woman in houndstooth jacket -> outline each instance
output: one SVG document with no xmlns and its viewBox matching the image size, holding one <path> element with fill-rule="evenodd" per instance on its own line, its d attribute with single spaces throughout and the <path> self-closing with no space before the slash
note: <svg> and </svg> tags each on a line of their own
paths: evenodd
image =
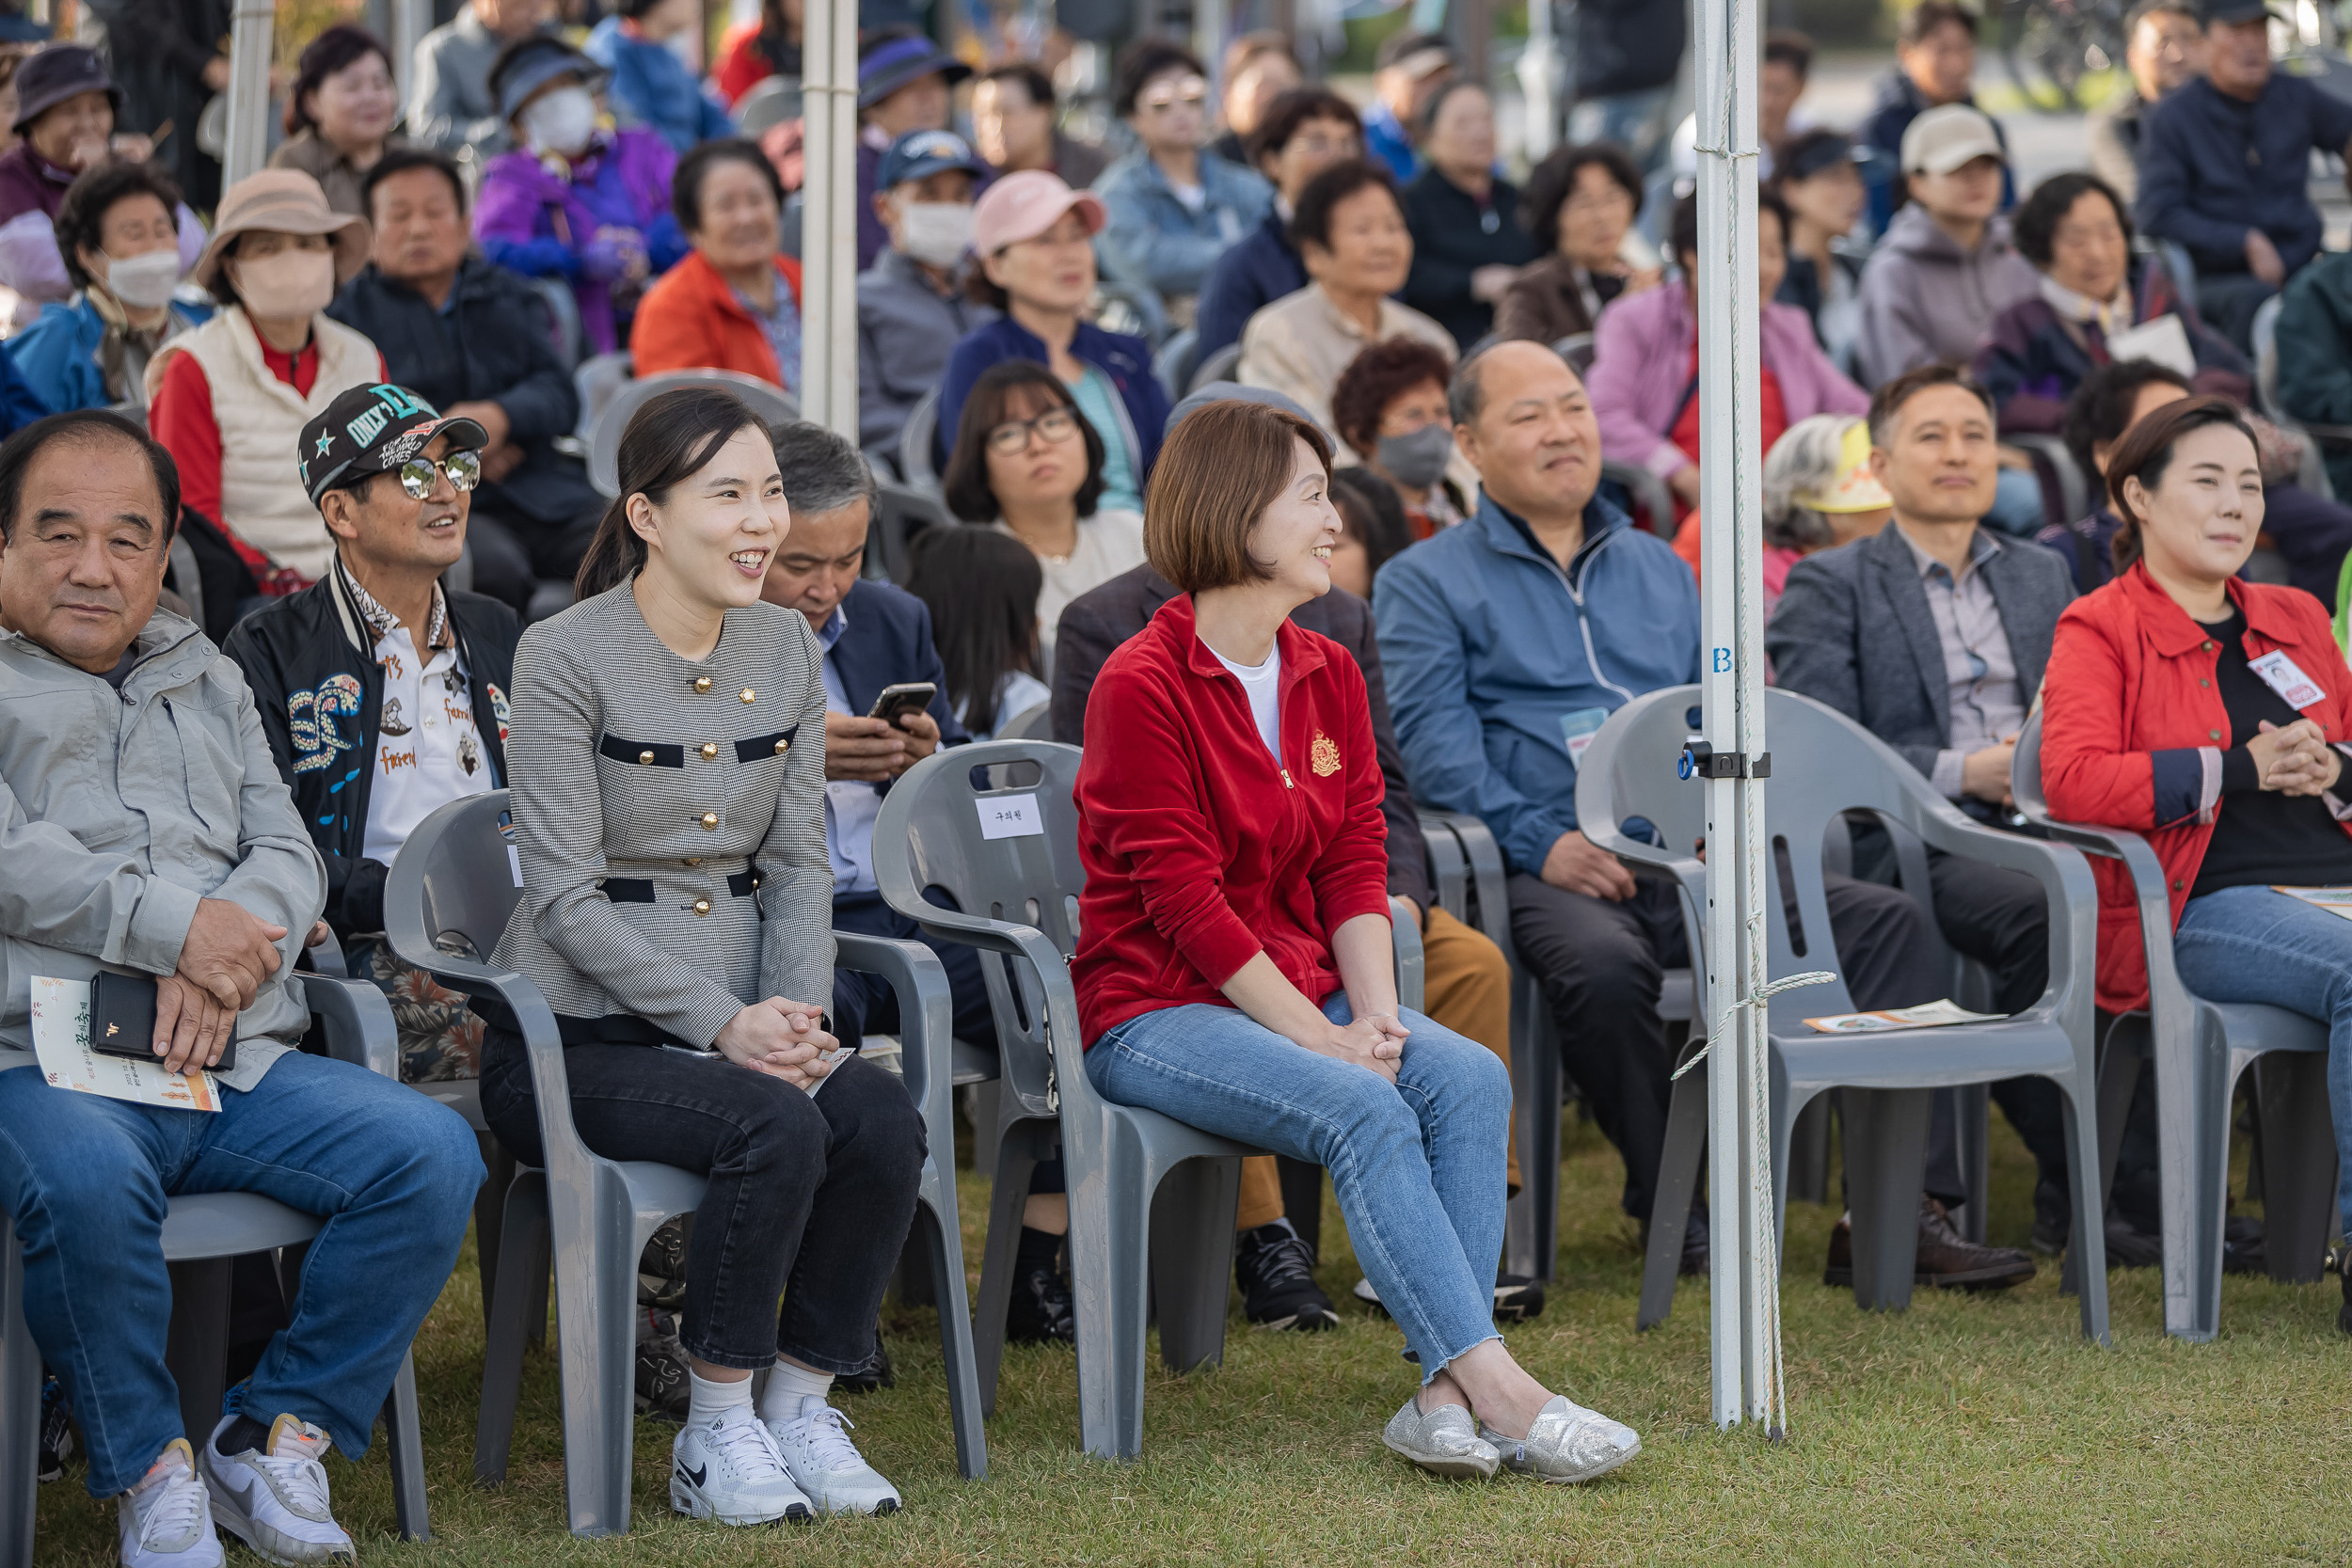
<svg viewBox="0 0 2352 1568">
<path fill-rule="evenodd" d="M 723 390 L 692 388 L 653 399 L 630 422 L 618 451 L 621 490 L 580 568 L 580 603 L 527 631 L 517 651 L 508 754 L 523 894 L 495 958 L 537 985 L 559 1019 L 577 1130 L 598 1155 L 675 1164 L 708 1176 L 688 1258 L 682 1343 L 690 1358 L 691 1415 L 674 1446 L 671 1500 L 679 1512 L 738 1525 L 838 1511 L 894 1512 L 898 1494 L 860 1458 L 824 1398 L 833 1375 L 859 1370 L 873 1357 L 879 1301 L 911 1224 L 925 1144 L 921 1118 L 895 1078 L 852 1055 L 840 1055 L 820 1011 L 832 987 L 831 875 L 823 836 L 823 694 L 818 648 L 803 617 L 760 601 L 765 571 L 791 525 L 771 439 L 755 415 Z M 532 1084 L 521 1038 L 486 1006 L 482 1102 L 492 1130 L 525 1160 L 541 1154 Z M 770 1380 L 755 1405 L 749 1374 L 765 1367 Z"/>
</svg>

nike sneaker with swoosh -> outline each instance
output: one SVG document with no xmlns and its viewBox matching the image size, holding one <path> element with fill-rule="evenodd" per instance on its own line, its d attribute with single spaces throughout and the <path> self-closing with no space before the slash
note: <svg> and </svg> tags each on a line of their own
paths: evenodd
<svg viewBox="0 0 2352 1568">
<path fill-rule="evenodd" d="M 276 1418 L 263 1447 L 227 1455 L 217 1447 L 222 1435 L 240 1418 L 225 1416 L 199 1456 L 199 1467 L 208 1490 L 214 1521 L 270 1563 L 292 1564 L 357 1560 L 356 1545 L 331 1514 L 327 1478 L 320 1459 L 331 1445 L 326 1432 L 286 1413 Z"/>
<path fill-rule="evenodd" d="M 732 1407 L 707 1420 L 686 1424 L 674 1441 L 670 1497 L 675 1510 L 695 1518 L 713 1518 L 727 1525 L 755 1525 L 782 1519 L 803 1523 L 815 1516 L 809 1498 L 795 1483 L 773 1436 L 750 1405 Z"/>
</svg>

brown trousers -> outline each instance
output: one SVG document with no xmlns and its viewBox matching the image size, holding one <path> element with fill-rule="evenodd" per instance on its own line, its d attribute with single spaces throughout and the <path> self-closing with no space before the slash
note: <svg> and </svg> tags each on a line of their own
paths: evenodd
<svg viewBox="0 0 2352 1568">
<path fill-rule="evenodd" d="M 1499 947 L 1486 936 L 1435 906 L 1428 911 L 1422 937 L 1424 958 L 1424 1012 L 1430 1019 L 1490 1050 L 1509 1066 L 1509 969 Z M 1263 1156 L 1244 1160 L 1236 1229 L 1253 1229 L 1284 1216 L 1284 1207 L 1275 1158 Z M 1508 1190 L 1517 1193 L 1521 1183 L 1515 1141 L 1508 1150 Z"/>
</svg>

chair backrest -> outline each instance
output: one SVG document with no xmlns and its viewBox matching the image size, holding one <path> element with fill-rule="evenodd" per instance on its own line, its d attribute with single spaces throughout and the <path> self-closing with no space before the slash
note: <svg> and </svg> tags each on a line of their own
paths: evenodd
<svg viewBox="0 0 2352 1568">
<path fill-rule="evenodd" d="M 934 494 L 940 490 L 940 481 L 933 458 L 933 447 L 938 428 L 939 389 L 936 385 L 925 392 L 909 412 L 902 426 L 898 448 L 898 466 L 901 476 L 913 487 Z"/>
<path fill-rule="evenodd" d="M 1577 372 L 1580 377 L 1587 375 L 1596 356 L 1596 335 L 1590 331 L 1567 335 L 1554 341 L 1551 346 Z"/>
<path fill-rule="evenodd" d="M 626 352 L 593 356 L 580 364 L 573 373 L 580 412 L 575 434 L 583 443 L 589 438 L 601 414 L 633 374 L 633 357 Z"/>
<path fill-rule="evenodd" d="M 1190 392 L 1216 382 L 1232 379 L 1241 358 L 1242 349 L 1239 341 L 1227 345 L 1202 357 L 1193 370 L 1186 391 Z"/>
<path fill-rule="evenodd" d="M 1106 331 L 1143 338 L 1155 352 L 1168 335 L 1169 327 L 1165 306 L 1155 290 L 1119 279 L 1100 278 L 1084 313 L 1085 317 Z"/>
<path fill-rule="evenodd" d="M 1773 871 L 1768 873 L 1769 974 L 1779 975 L 1808 970 L 1839 970 L 1823 889 L 1823 850 L 1846 811 L 1877 813 L 1915 858 L 1904 880 L 1916 897 L 1926 887 L 1926 862 L 1915 836 L 1931 818 L 1974 827 L 1933 791 L 1916 770 L 1874 736 L 1833 708 L 1792 692 L 1772 689 L 1766 691 L 1766 726 L 1772 768 L 1764 800 Z M 1594 738 L 1579 768 L 1576 798 L 1580 825 L 1597 842 L 1640 835 L 1631 823 L 1650 823 L 1673 853 L 1692 857 L 1707 832 L 1707 792 L 1700 781 L 1678 776 L 1685 740 L 1700 731 L 1700 688 L 1691 685 L 1646 693 L 1618 709 Z M 1784 993 L 1771 1002 L 1773 1029 L 1792 1032 L 1804 1017 L 1852 1010 L 1843 977 L 1836 984 Z M 1799 915 L 1793 931 L 1774 893 L 1783 886 L 1794 892 Z"/>
<path fill-rule="evenodd" d="M 1046 740 L 1051 738 L 1051 702 L 1040 702 L 1014 716 L 998 728 L 995 738 L 999 740 Z"/>
<path fill-rule="evenodd" d="M 544 305 L 548 320 L 542 324 L 567 372 L 580 364 L 584 353 L 585 336 L 576 299 L 568 283 L 559 278 L 540 277 L 527 280 L 527 285 Z"/>
<path fill-rule="evenodd" d="M 699 369 L 667 372 L 628 382 L 615 392 L 596 420 L 588 439 L 589 480 L 604 496 L 618 497 L 617 450 L 629 420 L 645 403 L 668 391 L 697 386 L 716 386 L 735 394 L 770 425 L 798 421 L 798 402 L 776 386 L 741 372 L 713 369 Z"/>
<path fill-rule="evenodd" d="M 2278 321 L 2282 306 L 2282 296 L 2274 293 L 2259 306 L 2249 325 L 2249 338 L 2255 359 L 2257 401 L 2262 410 L 2275 417 L 2280 413 L 2277 393 L 2278 367 L 2277 336 Z"/>
<path fill-rule="evenodd" d="M 1172 335 L 1154 356 L 1153 371 L 1172 404 L 1180 400 L 1187 388 L 1194 364 L 1198 357 L 1199 334 L 1195 328 L 1187 327 Z"/>
<path fill-rule="evenodd" d="M 2040 750 L 2042 736 L 2042 712 L 2037 705 L 2022 726 L 2012 751 L 2010 785 L 2012 798 L 2020 814 L 2032 823 L 2047 826 L 2050 816 L 2041 777 Z"/>
<path fill-rule="evenodd" d="M 502 789 L 459 799 L 436 809 L 412 830 L 387 874 L 383 901 L 388 939 L 396 954 L 417 967 L 440 955 L 466 958 L 486 966 L 522 893 L 509 810 L 509 792 Z"/>
<path fill-rule="evenodd" d="M 1041 932 L 1059 963 L 1009 961 L 1002 940 L 980 951 L 982 971 L 996 1021 L 1006 1088 L 1034 1116 L 1056 1113 L 1055 1034 L 1061 1034 L 1062 1060 L 1075 1068 L 1080 1049 L 1074 995 L 1066 967 L 1078 937 L 1077 896 L 1084 884 L 1073 789 L 1081 755 L 1077 748 L 1040 740 L 1000 740 L 940 751 L 901 776 L 884 797 L 873 835 L 878 883 L 892 909 L 921 921 L 940 909 L 928 895 L 943 895 L 952 912 Z M 1034 783 L 992 786 L 991 778 L 1025 777 L 1034 768 Z M 1059 1095 L 1091 1094 L 1062 1073 Z M 1029 951 L 1041 961 L 1047 956 L 1033 943 Z"/>
<path fill-rule="evenodd" d="M 1643 465 L 1608 460 L 1602 464 L 1601 478 L 1621 483 L 1631 496 L 1636 512 L 1635 522 L 1656 535 L 1671 541 L 1677 530 L 1673 493 L 1663 479 Z"/>
<path fill-rule="evenodd" d="M 762 80 L 747 90 L 736 106 L 735 115 L 742 135 L 755 141 L 764 132 L 784 121 L 802 117 L 803 112 L 802 80 L 794 76 L 773 75 Z"/>
<path fill-rule="evenodd" d="M 904 583 L 909 570 L 912 543 L 916 534 L 932 528 L 956 526 L 956 521 L 934 494 L 887 481 L 878 481 L 877 497 L 869 526 L 868 572 L 895 583 Z"/>
</svg>

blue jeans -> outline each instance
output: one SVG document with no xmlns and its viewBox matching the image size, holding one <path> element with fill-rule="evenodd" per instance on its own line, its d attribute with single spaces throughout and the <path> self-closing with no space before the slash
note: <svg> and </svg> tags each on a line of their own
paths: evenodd
<svg viewBox="0 0 2352 1568">
<path fill-rule="evenodd" d="M 2352 1231 L 2352 922 L 2265 886 L 2241 886 L 2193 897 L 2185 908 L 2174 936 L 2174 960 L 2181 978 L 2191 991 L 2213 1002 L 2269 1003 L 2329 1025 L 2328 1098 L 2339 1153 L 2339 1208 L 2348 1231 Z"/>
<path fill-rule="evenodd" d="M 1493 1053 L 1415 1012 L 1400 1013 L 1409 1032 L 1395 1085 L 1364 1068 L 1298 1048 L 1232 1007 L 1197 1003 L 1142 1014 L 1106 1032 L 1086 1054 L 1088 1075 L 1099 1093 L 1116 1103 L 1152 1109 L 1185 1124 L 1329 1169 L 1357 1259 L 1421 1364 L 1424 1382 L 1475 1345 L 1495 1338 L 1492 1294 L 1504 1232 L 1505 1153 L 1512 1094 L 1508 1071 Z M 1344 1024 L 1352 1016 L 1344 993 L 1335 993 L 1322 1005 L 1327 1017 Z"/>
<path fill-rule="evenodd" d="M 199 1444 L 210 1433 L 183 1433 L 177 1388 L 164 1360 L 172 1293 L 159 1239 L 170 1195 L 238 1191 L 257 1193 L 326 1220 L 309 1251 L 289 1325 L 270 1341 L 243 1396 L 243 1409 L 265 1423 L 285 1413 L 319 1425 L 349 1457 L 363 1455 L 402 1357 L 454 1265 L 483 1169 L 474 1134 L 461 1117 L 415 1091 L 340 1061 L 294 1053 L 279 1059 L 249 1093 L 225 1088 L 219 1113 L 148 1107 L 49 1087 L 36 1066 L 0 1071 L 0 1205 L 12 1218 L 23 1252 L 25 1316 L 42 1357 L 62 1381 L 86 1440 L 90 1495 L 107 1497 L 137 1482 L 165 1446 L 183 1435 Z"/>
</svg>

